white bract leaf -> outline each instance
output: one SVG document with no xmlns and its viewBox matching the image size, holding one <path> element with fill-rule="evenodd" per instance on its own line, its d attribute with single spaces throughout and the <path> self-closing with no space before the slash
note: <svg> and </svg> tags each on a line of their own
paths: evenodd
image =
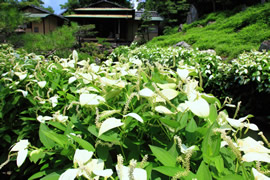
<svg viewBox="0 0 270 180">
<path fill-rule="evenodd" d="M 157 106 L 156 108 L 155 106 L 155 111 L 156 111 L 163 114 L 173 114 L 173 112 L 172 112 L 167 108 L 164 106 Z"/>
<path fill-rule="evenodd" d="M 23 139 L 25 140 L 21 140 L 14 145 L 10 151 L 18 151 L 26 149 L 30 143 L 29 143 L 27 139 Z"/>
<path fill-rule="evenodd" d="M 139 91 L 139 95 L 145 97 L 151 97 L 155 95 L 155 94 L 152 90 L 148 88 L 145 88 Z"/>
<path fill-rule="evenodd" d="M 70 169 L 66 170 L 64 173 L 63 172 L 59 178 L 59 180 L 74 180 L 78 174 L 80 170 L 78 169 Z"/>
<path fill-rule="evenodd" d="M 185 103 L 181 103 L 177 106 L 177 110 L 181 112 L 183 112 L 187 110 L 189 108 L 187 104 Z"/>
<path fill-rule="evenodd" d="M 247 137 L 243 139 L 238 139 L 237 142 L 239 149 L 240 150 L 245 152 L 246 153 L 252 152 L 263 153 L 270 153 L 270 149 L 267 148 L 263 146 L 262 142 L 257 141 L 250 137 Z"/>
<path fill-rule="evenodd" d="M 259 131 L 259 129 L 257 125 L 252 123 L 244 123 L 244 126 L 254 131 Z"/>
<path fill-rule="evenodd" d="M 101 176 L 107 178 L 111 176 L 112 176 L 113 172 L 112 169 L 107 169 L 103 170 L 93 170 L 93 173 L 98 176 Z"/>
<path fill-rule="evenodd" d="M 90 65 L 90 66 L 93 72 L 97 73 L 100 69 L 100 66 L 93 64 Z"/>
<path fill-rule="evenodd" d="M 242 160 L 246 162 L 250 162 L 257 161 L 270 163 L 270 155 L 266 153 L 261 153 L 251 152 L 247 152 L 249 153 L 245 153 L 242 157 Z"/>
<path fill-rule="evenodd" d="M 205 99 L 201 98 L 198 99 L 194 101 L 186 101 L 186 103 L 189 108 L 193 113 L 199 117 L 200 117 L 204 118 L 209 116 L 210 110 L 209 104 L 208 103 Z"/>
<path fill-rule="evenodd" d="M 74 77 L 70 77 L 68 81 L 68 84 L 70 84 L 77 80 L 77 78 L 73 76 Z"/>
<path fill-rule="evenodd" d="M 48 116 L 42 116 L 40 114 L 37 118 L 37 120 L 41 123 L 45 123 L 45 121 L 48 121 L 54 119 L 52 117 Z"/>
<path fill-rule="evenodd" d="M 15 72 L 15 76 L 16 74 L 18 76 L 20 80 L 24 80 L 27 76 L 27 72 Z"/>
<path fill-rule="evenodd" d="M 252 168 L 252 172 L 255 179 L 256 180 L 270 180 L 270 178 L 259 172 L 254 168 Z"/>
<path fill-rule="evenodd" d="M 57 106 L 58 100 L 58 96 L 56 95 L 50 98 L 49 99 L 49 100 L 52 105 L 52 107 L 53 107 Z"/>
<path fill-rule="evenodd" d="M 26 158 L 28 153 L 28 150 L 27 149 L 23 149 L 18 151 L 17 160 L 16 162 L 18 167 L 20 167 L 22 165 Z"/>
<path fill-rule="evenodd" d="M 176 88 L 176 84 L 174 83 L 161 84 L 157 83 L 157 86 L 162 89 L 175 89 Z"/>
<path fill-rule="evenodd" d="M 102 85 L 108 86 L 112 86 L 116 84 L 117 82 L 118 84 L 118 80 L 114 80 L 106 78 L 107 77 L 102 77 L 101 80 Z"/>
<path fill-rule="evenodd" d="M 93 154 L 93 152 L 85 150 L 76 149 L 73 160 L 73 163 L 76 164 L 76 162 L 79 166 L 83 166 L 84 164 L 85 163 L 91 159 Z"/>
<path fill-rule="evenodd" d="M 184 81 L 186 80 L 189 74 L 189 71 L 186 69 L 177 69 L 177 73 L 181 80 Z"/>
<path fill-rule="evenodd" d="M 98 105 L 103 102 L 105 102 L 105 99 L 102 97 L 96 94 L 81 94 L 80 97 L 80 103 L 82 106 L 87 105 Z"/>
<path fill-rule="evenodd" d="M 28 92 L 20 89 L 15 90 L 18 92 L 21 92 L 25 98 L 28 94 Z"/>
<path fill-rule="evenodd" d="M 130 113 L 126 115 L 123 116 L 125 117 L 129 116 L 134 118 L 140 122 L 143 123 L 143 119 L 136 113 Z"/>
<path fill-rule="evenodd" d="M 46 81 L 39 81 L 38 84 L 40 88 L 44 88 L 46 84 Z"/>
<path fill-rule="evenodd" d="M 78 54 L 76 50 L 73 50 L 72 56 L 74 61 L 77 62 L 78 62 Z"/>
<path fill-rule="evenodd" d="M 181 144 L 181 152 L 185 154 L 189 151 L 195 149 L 195 145 L 192 146 L 188 148 L 185 144 Z"/>
<path fill-rule="evenodd" d="M 104 168 L 104 161 L 101 159 L 93 159 L 88 163 L 84 166 L 84 168 L 83 175 L 87 178 L 89 178 L 88 174 L 90 174 L 95 170 L 103 170 Z M 98 179 L 98 177 L 93 178 L 96 179 Z"/>
<path fill-rule="evenodd" d="M 98 136 L 99 136 L 111 129 L 118 127 L 123 125 L 125 123 L 122 123 L 120 119 L 113 118 L 109 118 L 105 120 L 101 125 L 101 127 L 100 127 Z"/>
<path fill-rule="evenodd" d="M 160 92 L 166 97 L 166 98 L 170 100 L 175 98 L 179 93 L 179 92 L 173 89 L 165 89 Z"/>
</svg>

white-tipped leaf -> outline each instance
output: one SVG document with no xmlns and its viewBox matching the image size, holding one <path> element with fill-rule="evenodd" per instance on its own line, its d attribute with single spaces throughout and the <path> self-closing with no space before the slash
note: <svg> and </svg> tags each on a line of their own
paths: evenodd
<svg viewBox="0 0 270 180">
<path fill-rule="evenodd" d="M 181 80 L 184 81 L 186 80 L 189 74 L 189 71 L 185 69 L 177 69 L 177 73 Z"/>
<path fill-rule="evenodd" d="M 170 100 L 175 98 L 179 93 L 179 92 L 173 89 L 165 89 L 161 91 L 161 92 L 164 96 Z"/>
<path fill-rule="evenodd" d="M 40 88 L 44 88 L 46 84 L 46 81 L 39 81 L 38 84 Z"/>
<path fill-rule="evenodd" d="M 84 150 L 76 149 L 73 160 L 74 164 L 78 163 L 79 166 L 81 166 L 85 163 L 90 160 L 93 154 L 93 152 L 86 150 Z"/>
<path fill-rule="evenodd" d="M 136 113 L 130 113 L 126 115 L 123 116 L 125 117 L 129 116 L 134 118 L 140 122 L 143 123 L 143 119 Z"/>
<path fill-rule="evenodd" d="M 254 168 L 252 168 L 252 172 L 255 179 L 256 180 L 270 180 L 270 178 L 259 172 Z"/>
<path fill-rule="evenodd" d="M 102 97 L 96 94 L 81 94 L 80 97 L 80 103 L 82 106 L 87 105 L 97 105 L 101 103 L 101 102 L 105 102 L 105 99 Z"/>
<path fill-rule="evenodd" d="M 112 169 L 107 169 L 103 170 L 93 170 L 93 173 L 98 176 L 106 177 L 107 178 L 111 176 L 112 176 L 113 172 Z"/>
<path fill-rule="evenodd" d="M 24 80 L 27 76 L 27 72 L 15 72 L 15 76 L 16 74 L 18 76 L 20 80 Z"/>
<path fill-rule="evenodd" d="M 80 170 L 78 169 L 70 169 L 66 170 L 64 173 L 63 172 L 59 178 L 59 180 L 74 180 L 78 174 Z"/>
<path fill-rule="evenodd" d="M 148 88 L 145 88 L 139 91 L 139 95 L 143 97 L 151 97 L 155 95 L 155 94 L 152 90 Z"/>
<path fill-rule="evenodd" d="M 210 108 L 208 102 L 202 98 L 200 98 L 194 101 L 186 101 L 186 103 L 189 108 L 193 113 L 199 117 L 200 117 L 204 118 L 209 116 L 210 110 Z"/>
<path fill-rule="evenodd" d="M 17 160 L 16 162 L 18 167 L 20 167 L 22 165 L 26 158 L 28 153 L 28 150 L 26 149 L 22 149 L 24 150 L 20 150 L 18 151 Z"/>
<path fill-rule="evenodd" d="M 10 151 L 18 151 L 26 149 L 30 143 L 29 143 L 27 139 L 23 140 L 21 140 L 14 145 Z"/>
<path fill-rule="evenodd" d="M 120 119 L 113 118 L 109 118 L 105 120 L 101 125 L 101 127 L 100 127 L 98 136 L 99 136 L 111 129 L 118 127 L 123 125 L 125 123 L 122 123 Z"/>
<path fill-rule="evenodd" d="M 173 112 L 172 112 L 167 108 L 164 106 L 157 106 L 156 108 L 155 106 L 155 111 L 156 111 L 163 114 L 173 114 Z"/>
<path fill-rule="evenodd" d="M 258 153 L 254 152 L 251 152 L 247 153 L 242 156 L 242 160 L 246 162 L 250 162 L 257 161 L 270 163 L 270 155 L 266 153 Z"/>
<path fill-rule="evenodd" d="M 157 83 L 157 86 L 162 89 L 175 89 L 176 88 L 176 84 L 174 83 L 169 83 L 163 84 Z"/>
<path fill-rule="evenodd" d="M 70 84 L 77 80 L 78 79 L 74 76 L 73 76 L 69 78 L 68 83 L 69 84 Z"/>
</svg>

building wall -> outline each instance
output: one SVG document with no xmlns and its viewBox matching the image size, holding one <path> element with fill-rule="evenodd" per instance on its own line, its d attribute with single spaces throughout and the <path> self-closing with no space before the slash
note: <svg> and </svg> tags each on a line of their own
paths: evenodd
<svg viewBox="0 0 270 180">
<path fill-rule="evenodd" d="M 57 18 L 52 16 L 49 16 L 44 19 L 45 29 L 45 34 L 46 34 L 53 31 L 54 30 L 58 27 L 58 20 Z"/>
</svg>

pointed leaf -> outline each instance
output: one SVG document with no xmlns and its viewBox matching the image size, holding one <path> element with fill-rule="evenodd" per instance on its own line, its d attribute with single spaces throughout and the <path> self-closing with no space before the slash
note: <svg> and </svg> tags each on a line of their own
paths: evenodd
<svg viewBox="0 0 270 180">
<path fill-rule="evenodd" d="M 102 135 L 104 133 L 109 130 L 123 125 L 125 123 L 122 123 L 120 119 L 113 118 L 109 118 L 105 120 L 101 125 L 98 136 Z"/>
<path fill-rule="evenodd" d="M 59 180 L 74 180 L 79 172 L 79 169 L 69 169 L 67 170 L 62 174 L 61 175 L 59 178 Z"/>
<path fill-rule="evenodd" d="M 174 167 L 176 164 L 176 158 L 170 153 L 162 148 L 157 147 L 155 146 L 151 146 L 150 144 L 150 148 L 156 158 L 165 166 L 170 166 Z"/>
<path fill-rule="evenodd" d="M 27 149 L 23 149 L 23 150 L 18 151 L 17 159 L 16 163 L 17 161 L 17 166 L 20 167 L 23 163 L 25 160 L 27 156 L 28 150 Z"/>
<path fill-rule="evenodd" d="M 179 93 L 179 92 L 173 89 L 165 89 L 161 91 L 162 94 L 170 100 L 175 98 Z"/>
<path fill-rule="evenodd" d="M 136 113 L 130 113 L 126 115 L 123 116 L 126 117 L 127 116 L 132 117 L 139 121 L 139 122 L 143 123 L 143 119 Z"/>
<path fill-rule="evenodd" d="M 155 106 L 155 111 L 156 111 L 163 114 L 173 114 L 173 112 L 172 112 L 167 108 L 164 106 L 157 106 L 156 108 Z"/>
<path fill-rule="evenodd" d="M 80 138 L 76 136 L 74 136 L 71 134 L 68 135 L 71 137 L 72 137 L 72 139 L 78 143 L 81 147 L 89 151 L 93 151 L 94 153 L 95 149 L 92 145 L 93 144 L 91 144 L 85 140 Z"/>
</svg>

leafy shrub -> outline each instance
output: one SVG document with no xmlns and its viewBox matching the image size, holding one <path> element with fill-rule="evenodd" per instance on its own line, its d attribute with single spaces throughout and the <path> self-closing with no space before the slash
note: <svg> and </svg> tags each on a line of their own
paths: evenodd
<svg viewBox="0 0 270 180">
<path fill-rule="evenodd" d="M 237 119 L 237 108 L 234 117 L 230 119 L 226 109 L 226 105 L 233 106 L 226 100 L 223 105 L 215 96 L 203 92 L 201 76 L 208 72 L 201 70 L 199 64 L 209 63 L 211 70 L 216 70 L 218 61 L 211 61 L 216 57 L 206 53 L 170 48 L 165 49 L 157 48 L 149 49 L 142 47 L 129 51 L 119 57 L 119 62 L 113 62 L 110 58 L 99 66 L 79 59 L 76 51 L 67 59 L 55 57 L 53 61 L 49 60 L 44 60 L 43 56 L 21 52 L 17 52 L 5 45 L 0 45 L 1 93 L 1 102 L 0 107 L 3 114 L 0 118 L 1 128 L 0 132 L 2 152 L 9 159 L 0 166 L 3 171 L 11 170 L 12 174 L 9 178 L 35 179 L 39 178 L 62 179 L 83 176 L 88 179 L 92 179 L 97 175 L 105 178 L 134 179 L 192 179 L 196 178 L 211 179 L 245 179 L 256 178 L 269 169 L 269 149 L 265 147 L 259 142 L 250 137 L 242 137 L 248 129 L 258 131 L 257 126 L 248 122 L 249 116 Z M 185 61 L 176 58 L 186 57 Z M 17 166 L 12 162 L 17 160 Z M 11 131 L 16 133 L 6 133 Z"/>
</svg>

